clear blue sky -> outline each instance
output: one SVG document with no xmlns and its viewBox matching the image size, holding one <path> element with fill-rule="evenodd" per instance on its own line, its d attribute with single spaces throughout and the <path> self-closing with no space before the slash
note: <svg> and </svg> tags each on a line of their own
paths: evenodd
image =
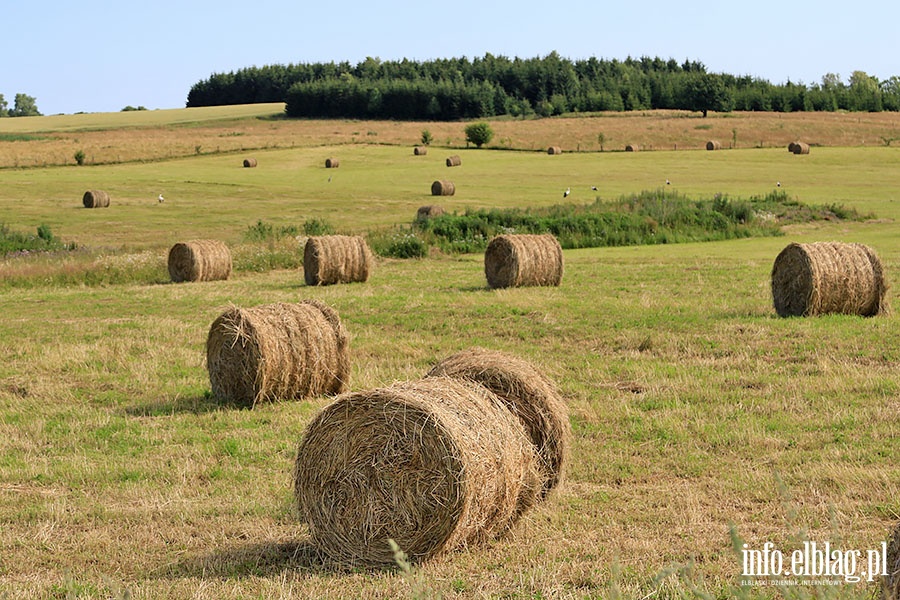
<svg viewBox="0 0 900 600">
<path fill-rule="evenodd" d="M 490 54 L 526 58 L 544 56 L 554 50 L 567 59 L 649 57 L 700 60 L 709 71 L 761 77 L 772 82 L 819 82 L 826 73 L 838 73 L 844 82 L 857 69 L 881 79 L 900 74 L 900 44 L 897 40 L 900 1 L 880 0 L 858 4 L 832 1 L 760 0 L 753 2 L 680 2 L 653 0 L 492 1 L 488 0 L 366 0 L 300 0 L 156 0 L 152 2 L 101 1 L 45 2 L 5 2 L 0 15 L 0 90 L 11 107 L 18 92 L 33 96 L 42 114 L 117 111 L 128 105 L 151 108 L 183 108 L 190 86 L 216 72 L 227 72 L 256 65 L 341 61 L 359 62 L 370 56 L 388 60 L 407 58 L 417 60 Z"/>
</svg>

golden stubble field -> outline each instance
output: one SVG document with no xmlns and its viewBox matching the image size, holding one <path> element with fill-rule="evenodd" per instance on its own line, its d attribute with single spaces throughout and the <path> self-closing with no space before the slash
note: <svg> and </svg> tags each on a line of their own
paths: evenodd
<svg viewBox="0 0 900 600">
<path fill-rule="evenodd" d="M 0 167 L 24 167 L 75 164 L 75 152 L 83 151 L 85 165 L 162 159 L 203 154 L 242 152 L 248 150 L 363 143 L 413 146 L 419 142 L 424 128 L 432 132 L 435 147 L 465 148 L 464 123 L 333 120 L 296 120 L 283 118 L 283 104 L 248 105 L 236 113 L 233 107 L 220 107 L 115 113 L 0 119 L 0 135 L 18 136 L 26 139 L 0 143 Z M 784 147 L 798 139 L 820 146 L 881 146 L 900 141 L 900 116 L 894 113 L 711 113 L 705 120 L 700 114 L 682 111 L 646 111 L 630 113 L 602 113 L 527 120 L 496 119 L 489 121 L 496 135 L 488 147 L 539 151 L 558 145 L 565 151 L 621 151 L 630 143 L 644 150 L 696 149 L 705 147 L 706 141 L 717 140 L 726 148 Z"/>
</svg>

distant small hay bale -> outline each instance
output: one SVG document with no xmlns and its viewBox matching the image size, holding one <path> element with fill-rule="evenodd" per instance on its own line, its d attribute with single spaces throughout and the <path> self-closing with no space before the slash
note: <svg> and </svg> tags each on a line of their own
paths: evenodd
<svg viewBox="0 0 900 600">
<path fill-rule="evenodd" d="M 461 160 L 460 156 L 456 155 L 452 155 L 446 159 L 446 166 L 448 167 L 461 166 Z"/>
<path fill-rule="evenodd" d="M 782 250 L 774 262 L 771 278 L 774 306 L 779 316 L 812 316 L 831 313 L 872 316 L 886 313 L 888 309 L 886 293 L 888 287 L 881 262 L 875 251 L 866 245 L 855 243 L 819 242 L 808 244 L 792 243 Z"/>
<path fill-rule="evenodd" d="M 557 146 L 550 146 L 547 151 L 549 155 L 557 155 L 562 154 L 562 150 L 561 147 Z"/>
<path fill-rule="evenodd" d="M 433 205 L 421 206 L 417 211 L 416 218 L 417 221 L 422 221 L 445 214 L 444 210 L 441 206 Z"/>
<path fill-rule="evenodd" d="M 306 284 L 310 286 L 360 282 L 366 282 L 373 267 L 374 259 L 366 240 L 360 236 L 329 235 L 308 237 L 304 250 L 304 276 Z"/>
<path fill-rule="evenodd" d="M 809 144 L 802 142 L 794 142 L 792 152 L 797 155 L 801 155 L 801 154 L 805 155 L 810 153 L 810 148 Z"/>
<path fill-rule="evenodd" d="M 793 141 L 789 143 L 788 147 L 788 151 L 791 153 L 795 153 L 795 149 L 798 143 Z"/>
<path fill-rule="evenodd" d="M 257 159 L 253 158 L 247 158 L 243 160 L 243 167 L 246 168 L 252 168 L 257 166 Z"/>
<path fill-rule="evenodd" d="M 554 384 L 529 362 L 506 353 L 478 348 L 473 348 L 453 355 L 437 363 L 425 377 L 443 376 L 474 381 L 484 386 L 499 397 L 510 411 L 520 420 L 537 453 L 542 482 L 542 495 L 545 496 L 562 482 L 566 465 L 569 461 L 571 441 L 571 428 L 569 423 L 567 406 Z"/>
<path fill-rule="evenodd" d="M 83 196 L 83 206 L 86 208 L 92 208 L 109 207 L 110 203 L 110 196 L 106 191 L 98 190 L 87 190 Z"/>
<path fill-rule="evenodd" d="M 345 390 L 350 371 L 348 336 L 336 311 L 317 300 L 306 300 L 296 304 L 278 303 L 247 308 L 232 307 L 220 315 L 210 327 L 206 345 L 207 365 L 213 396 L 221 401 L 251 407 L 259 402 L 277 399 L 299 399 L 326 394 L 337 394 Z"/>
<path fill-rule="evenodd" d="M 173 282 L 227 280 L 232 270 L 232 255 L 226 244 L 217 240 L 195 240 L 173 245 L 168 254 L 168 271 Z"/>
<path fill-rule="evenodd" d="M 540 484 L 536 456 L 518 420 L 506 408 L 500 399 L 481 385 L 468 381 L 436 377 L 374 390 L 344 394 L 323 410 L 308 426 L 299 445 L 294 471 L 294 493 L 300 516 L 308 525 L 314 546 L 335 561 L 364 566 L 387 566 L 396 564 L 387 540 L 392 538 L 414 563 L 424 561 L 444 552 L 482 544 L 508 531 L 525 511 L 537 503 Z"/>
<path fill-rule="evenodd" d="M 328 168 L 337 168 L 341 165 L 339 159 L 335 158 L 327 158 L 325 162 L 325 167 Z"/>
<path fill-rule="evenodd" d="M 494 288 L 533 286 L 559 286 L 562 279 L 564 268 L 562 250 L 558 241 L 552 234 L 510 234 L 496 236 L 489 243 L 484 256 L 485 273 L 489 287 Z"/>
<path fill-rule="evenodd" d="M 709 140 L 706 144 L 706 150 L 710 151 L 719 150 L 720 150 L 722 146 L 720 142 L 715 140 Z"/>
<path fill-rule="evenodd" d="M 900 600 L 900 523 L 897 524 L 888 543 L 886 565 L 887 576 L 883 580 L 883 595 L 886 600 Z"/>
<path fill-rule="evenodd" d="M 625 150 L 627 152 L 637 152 L 641 149 L 638 145 L 634 144 L 630 144 L 626 145 Z"/>
<path fill-rule="evenodd" d="M 432 196 L 453 196 L 455 193 L 455 186 L 452 182 L 445 180 L 438 180 L 433 182 L 431 189 Z"/>
<path fill-rule="evenodd" d="M 414 155 L 418 156 L 422 156 L 427 155 L 427 147 L 423 146 L 418 146 L 414 147 Z"/>
</svg>

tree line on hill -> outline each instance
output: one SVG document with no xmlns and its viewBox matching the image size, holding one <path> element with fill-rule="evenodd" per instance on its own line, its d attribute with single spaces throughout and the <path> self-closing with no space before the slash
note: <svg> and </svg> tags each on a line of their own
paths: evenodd
<svg viewBox="0 0 900 600">
<path fill-rule="evenodd" d="M 0 94 L 0 117 L 39 116 L 41 115 L 37 107 L 35 98 L 26 94 L 20 93 L 16 93 L 13 108 L 8 108 L 8 103 L 2 94 Z"/>
<path fill-rule="evenodd" d="M 846 84 L 837 74 L 827 73 L 818 84 L 793 83 L 773 84 L 762 78 L 708 73 L 702 62 L 642 57 L 621 61 L 594 58 L 572 61 L 553 52 L 544 57 L 524 59 L 490 55 L 470 60 L 466 57 L 423 61 L 384 61 L 370 57 L 354 66 L 348 62 L 308 63 L 251 67 L 228 73 L 217 73 L 193 85 L 188 94 L 187 107 L 274 102 L 285 102 L 287 115 L 297 117 L 385 118 L 419 120 L 458 120 L 502 115 L 523 116 L 548 116 L 576 112 L 678 109 L 704 112 L 715 111 L 900 111 L 900 76 L 881 81 L 861 71 L 854 71 Z"/>
</svg>

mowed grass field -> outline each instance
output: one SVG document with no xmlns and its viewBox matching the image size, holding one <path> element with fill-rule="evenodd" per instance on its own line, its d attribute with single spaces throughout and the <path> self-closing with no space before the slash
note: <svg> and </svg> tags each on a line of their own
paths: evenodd
<svg viewBox="0 0 900 600">
<path fill-rule="evenodd" d="M 68 257 L 4 258 L 0 267 L 0 598 L 513 598 L 878 597 L 878 581 L 815 587 L 741 587 L 741 542 L 756 550 L 769 541 L 787 554 L 807 540 L 861 550 L 879 547 L 900 519 L 900 337 L 896 316 L 779 319 L 772 308 L 769 276 L 775 256 L 789 241 L 863 241 L 878 250 L 890 282 L 900 281 L 900 148 L 855 144 L 816 146 L 807 157 L 776 147 L 642 152 L 530 152 L 570 130 L 591 130 L 612 117 L 497 123 L 523 141 L 507 148 L 465 149 L 441 137 L 462 137 L 463 124 L 294 122 L 220 110 L 190 127 L 162 122 L 152 125 L 189 149 L 184 153 L 154 153 L 139 129 L 99 123 L 96 130 L 116 152 L 148 155 L 105 164 L 15 168 L 11 160 L 0 172 L 0 222 L 24 232 L 45 223 L 61 239 L 78 243 L 95 269 L 149 261 L 164 271 L 165 253 L 174 242 L 210 236 L 250 253 L 245 231 L 259 221 L 288 226 L 322 218 L 346 234 L 408 225 L 420 205 L 438 203 L 449 209 L 551 205 L 570 187 L 572 202 L 585 203 L 666 185 L 696 197 L 764 195 L 776 185 L 806 204 L 842 203 L 875 216 L 862 222 L 823 222 L 787 227 L 785 237 L 710 243 L 565 251 L 565 273 L 561 287 L 487 290 L 481 255 L 435 255 L 419 260 L 379 259 L 368 283 L 307 288 L 300 270 L 237 271 L 228 281 L 177 285 L 151 278 L 112 285 L 61 284 L 50 276 L 70 263 Z M 317 298 L 336 308 L 351 336 L 352 390 L 362 390 L 420 377 L 439 359 L 475 345 L 509 352 L 533 362 L 559 385 L 569 405 L 575 444 L 566 484 L 497 542 L 445 555 L 408 573 L 339 568 L 318 558 L 292 508 L 291 469 L 304 427 L 329 398 L 263 404 L 250 411 L 221 407 L 210 396 L 203 349 L 210 324 L 229 304 L 247 305 Z M 224 117 L 233 132 L 266 129 L 245 146 L 208 153 L 192 151 Z M 83 209 L 80 198 L 86 189 L 106 189 L 113 199 L 109 209 Z M 414 157 L 411 148 L 423 127 L 437 133 L 427 156 Z M 824 115 L 817 127 L 853 130 L 856 115 Z M 428 194 L 435 178 L 455 181 L 456 196 L 436 199 Z M 0 155 L 11 152 L 36 152 L 41 140 L 0 142 Z M 66 130 L 65 118 L 56 116 L 44 135 Z M 443 159 L 460 153 L 463 165 L 448 169 Z M 328 156 L 341 158 L 340 169 L 323 168 Z M 280 241 L 302 254 L 302 238 Z M 250 154 L 260 161 L 255 170 L 240 167 Z M 755 115 L 737 115 L 749 133 Z M 356 141 L 327 131 L 358 132 Z M 662 132 L 652 145 L 669 147 Z M 386 130 L 405 130 L 390 142 Z M 898 307 L 896 283 L 888 297 Z"/>
</svg>

